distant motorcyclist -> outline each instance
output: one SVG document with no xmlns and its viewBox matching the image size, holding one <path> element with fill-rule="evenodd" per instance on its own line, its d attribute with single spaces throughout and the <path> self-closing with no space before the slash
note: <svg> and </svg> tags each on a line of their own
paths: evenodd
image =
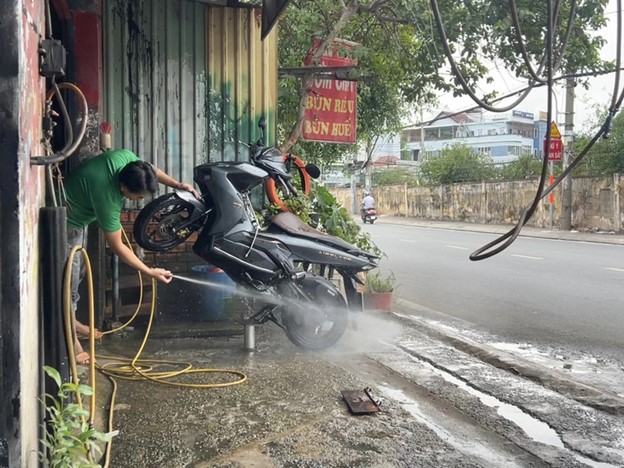
<svg viewBox="0 0 624 468">
<path fill-rule="evenodd" d="M 366 190 L 365 192 L 364 190 L 364 197 L 361 203 L 361 209 L 363 210 L 367 210 L 375 207 L 375 201 L 373 197 L 370 192 L 370 191 Z"/>
<path fill-rule="evenodd" d="M 364 193 L 364 197 L 361 203 L 361 218 L 364 223 L 369 222 L 372 224 L 377 219 L 377 215 L 375 207 L 375 201 L 370 192 L 367 189 Z"/>
</svg>

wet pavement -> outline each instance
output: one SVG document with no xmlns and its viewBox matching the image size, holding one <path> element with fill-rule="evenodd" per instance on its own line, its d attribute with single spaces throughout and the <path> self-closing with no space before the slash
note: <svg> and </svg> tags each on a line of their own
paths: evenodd
<svg viewBox="0 0 624 468">
<path fill-rule="evenodd" d="M 467 335 L 458 337 L 448 325 L 437 328 L 416 316 L 404 317 L 409 305 L 396 302 L 393 313 L 376 311 L 355 315 L 344 337 L 328 351 L 312 353 L 297 349 L 276 326 L 270 324 L 256 327 L 256 351 L 243 350 L 242 328 L 204 324 L 156 324 L 141 357 L 193 364 L 194 368 L 233 369 L 247 374 L 243 384 L 211 389 L 179 388 L 153 382 L 119 380 L 113 425 L 120 433 L 113 440 L 110 467 L 582 467 L 624 467 L 624 419 L 620 412 L 623 396 L 610 393 L 612 408 L 600 407 L 601 389 L 573 381 L 571 391 L 557 379 L 547 380 L 548 370 L 515 354 L 516 361 L 503 359 L 504 352 L 472 342 Z M 145 332 L 139 324 L 135 331 L 103 339 L 98 354 L 135 356 Z M 367 387 L 382 401 L 380 413 L 353 416 L 342 398 L 341 390 L 362 390 Z M 525 228 L 523 234 L 592 242 L 597 236 L 611 243 L 624 243 L 624 237 L 611 234 L 564 233 Z M 199 373 L 177 377 L 175 381 L 193 383 L 222 383 L 235 379 L 231 374 Z M 510 227 L 425 222 L 429 228 L 473 229 L 504 233 Z M 98 373 L 100 415 L 104 420 L 111 390 L 108 378 Z M 379 222 L 423 223 L 402 218 L 381 218 Z"/>
<path fill-rule="evenodd" d="M 429 336 L 403 319 L 386 312 L 368 312 L 358 316 L 339 343 L 323 353 L 303 352 L 288 341 L 283 332 L 273 325 L 257 327 L 255 352 L 244 351 L 241 335 L 210 337 L 211 327 L 194 324 L 190 339 L 181 337 L 179 324 L 171 338 L 157 326 L 141 357 L 192 363 L 197 368 L 227 368 L 244 372 L 249 379 L 241 385 L 211 389 L 176 388 L 152 382 L 120 380 L 113 424 L 120 432 L 113 442 L 111 467 L 458 467 L 621 466 L 624 462 L 622 418 L 591 408 L 549 389 L 492 366 L 471 355 Z M 350 413 L 340 393 L 344 389 L 361 390 L 370 386 L 374 395 L 383 400 L 380 413 L 355 416 Z M 112 337 L 104 341 L 98 353 L 133 356 L 143 335 L 140 329 L 123 337 Z M 189 382 L 224 382 L 233 377 L 219 374 L 194 374 L 177 378 Z M 98 381 L 102 411 L 110 394 L 108 380 L 100 374 Z"/>
</svg>

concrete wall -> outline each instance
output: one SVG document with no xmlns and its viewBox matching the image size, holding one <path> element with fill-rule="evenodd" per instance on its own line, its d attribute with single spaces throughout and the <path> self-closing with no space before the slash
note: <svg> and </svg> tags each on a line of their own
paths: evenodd
<svg viewBox="0 0 624 468">
<path fill-rule="evenodd" d="M 39 306 L 39 209 L 44 203 L 44 169 L 30 164 L 31 157 L 43 155 L 42 138 L 42 113 L 45 96 L 45 82 L 39 75 L 39 40 L 45 33 L 44 0 L 20 1 L 7 3 L 0 15 L 0 41 L 4 44 L 0 59 L 0 114 L 2 118 L 2 128 L 0 132 L 0 158 L 2 162 L 0 170 L 0 216 L 2 249 L 0 253 L 1 287 L 0 291 L 1 357 L 0 382 L 2 386 L 2 422 L 0 426 L 0 465 L 15 466 L 38 466 L 39 412 L 38 396 L 40 392 Z"/>
<path fill-rule="evenodd" d="M 537 188 L 537 180 L 492 183 L 458 184 L 430 187 L 382 186 L 373 188 L 373 193 L 379 213 L 383 215 L 415 217 L 423 219 L 495 224 L 513 224 L 518 220 L 523 209 L 531 204 Z M 573 190 L 572 225 L 578 230 L 603 230 L 621 232 L 624 216 L 620 200 L 624 193 L 624 183 L 618 174 L 611 177 L 589 178 L 573 178 Z M 539 202 L 538 208 L 527 225 L 548 228 L 550 224 L 550 211 L 547 198 Z M 331 190 L 341 204 L 347 207 L 351 206 L 351 192 L 349 188 Z M 558 225 L 561 212 L 561 189 L 559 185 L 554 192 L 554 227 Z M 358 190 L 358 202 L 362 197 L 362 191 Z"/>
<path fill-rule="evenodd" d="M 42 112 L 45 93 L 45 80 L 39 76 L 39 60 L 38 47 L 40 36 L 45 29 L 44 1 L 24 1 L 22 7 L 23 61 L 20 90 L 21 94 L 19 168 L 20 189 L 19 194 L 20 213 L 19 217 L 20 239 L 20 322 L 21 411 L 22 444 L 21 453 L 23 466 L 36 466 L 38 458 L 38 448 L 39 406 L 36 400 L 40 392 L 39 375 L 41 369 L 38 346 L 33 346 L 34 342 L 33 337 L 39 336 L 39 235 L 39 210 L 45 201 L 44 168 L 30 165 L 30 158 L 44 154 L 41 143 L 42 133 Z"/>
</svg>

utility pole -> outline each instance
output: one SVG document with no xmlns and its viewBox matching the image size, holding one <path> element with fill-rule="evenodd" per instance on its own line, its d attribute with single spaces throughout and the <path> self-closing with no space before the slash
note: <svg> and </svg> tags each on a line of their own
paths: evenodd
<svg viewBox="0 0 624 468">
<path fill-rule="evenodd" d="M 355 215 L 358 213 L 357 208 L 357 202 L 356 197 L 357 193 L 356 180 L 356 174 L 358 171 L 357 167 L 358 163 L 357 157 L 357 153 L 354 153 L 353 158 L 353 164 L 351 172 L 350 189 L 351 187 L 351 213 Z"/>
<path fill-rule="evenodd" d="M 573 78 L 568 78 L 566 81 L 565 121 L 564 134 L 566 141 L 566 146 L 563 157 L 563 168 L 565 171 L 571 163 L 574 138 L 573 128 L 574 126 L 574 109 L 575 87 L 575 82 Z M 560 223 L 560 229 L 568 231 L 571 229 L 572 211 L 572 178 L 570 174 L 562 180 L 562 209 Z"/>
<path fill-rule="evenodd" d="M 420 124 L 421 122 L 420 129 L 420 150 L 419 159 L 422 163 L 425 157 L 425 141 L 424 132 L 423 113 L 423 109 L 421 104 L 420 111 Z"/>
</svg>

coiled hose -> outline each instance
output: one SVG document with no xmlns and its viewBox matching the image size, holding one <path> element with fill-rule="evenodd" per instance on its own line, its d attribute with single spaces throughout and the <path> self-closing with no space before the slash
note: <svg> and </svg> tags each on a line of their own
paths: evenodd
<svg viewBox="0 0 624 468">
<path fill-rule="evenodd" d="M 75 358 L 73 320 L 71 308 L 71 274 L 74 258 L 78 253 L 83 256 L 85 266 L 88 289 L 89 341 L 88 352 L 91 358 L 89 364 L 89 383 L 93 392 L 90 398 L 89 423 L 93 427 L 96 410 L 96 386 L 95 373 L 96 369 L 106 376 L 111 380 L 113 388 L 109 407 L 108 428 L 109 433 L 113 432 L 114 403 L 117 391 L 116 377 L 127 380 L 146 380 L 171 386 L 186 388 L 220 388 L 241 384 L 247 380 L 247 376 L 240 371 L 228 369 L 193 368 L 192 364 L 161 360 L 141 360 L 140 357 L 147 342 L 152 325 L 155 311 L 157 286 L 156 280 L 152 278 L 152 296 L 148 326 L 139 349 L 133 358 L 95 354 L 95 341 L 94 334 L 95 330 L 93 280 L 91 264 L 85 248 L 80 246 L 74 246 L 70 252 L 65 269 L 64 282 L 64 313 L 65 331 L 73 383 L 79 384 L 76 362 Z M 186 374 L 199 374 L 201 373 L 223 373 L 238 376 L 237 380 L 221 383 L 185 383 L 168 380 Z M 117 328 L 103 333 L 109 334 L 123 329 L 129 325 L 138 314 L 142 303 L 143 293 L 143 285 L 142 276 L 139 271 L 140 293 L 140 300 L 135 312 L 129 321 Z M 109 466 L 112 443 L 108 441 L 106 449 L 104 468 Z M 158 366 L 182 366 L 182 370 L 160 371 L 154 369 Z M 82 397 L 77 393 L 77 403 L 82 407 Z M 100 359 L 108 361 L 104 364 L 99 364 Z"/>
</svg>

